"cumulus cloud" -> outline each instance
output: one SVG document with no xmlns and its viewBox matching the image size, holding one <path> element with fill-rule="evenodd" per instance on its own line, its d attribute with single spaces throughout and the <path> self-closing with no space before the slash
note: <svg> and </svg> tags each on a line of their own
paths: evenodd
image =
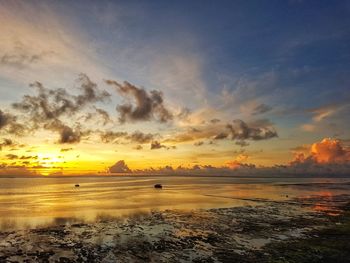
<svg viewBox="0 0 350 263">
<path fill-rule="evenodd" d="M 5 147 L 12 147 L 17 145 L 17 143 L 13 142 L 11 139 L 5 138 L 1 144 L 0 142 L 0 150 L 4 149 L 2 148 Z"/>
<path fill-rule="evenodd" d="M 318 163 L 343 163 L 350 162 L 350 149 L 349 147 L 345 147 L 339 140 L 328 138 L 326 138 L 319 142 L 312 144 L 311 149 L 311 154 Z"/>
<path fill-rule="evenodd" d="M 7 133 L 17 135 L 21 135 L 25 132 L 26 128 L 25 126 L 17 122 L 17 118 L 15 115 L 8 113 L 3 112 L 0 108 L 0 131 L 4 129 Z"/>
<path fill-rule="evenodd" d="M 328 138 L 324 138 L 323 140 L 319 142 L 313 143 L 309 149 L 309 153 L 305 153 L 305 146 L 299 149 L 301 150 L 295 152 L 295 159 L 290 164 L 297 164 L 309 162 L 309 163 L 330 164 L 339 164 L 346 163 L 350 162 L 350 151 L 349 147 L 344 146 L 340 140 Z"/>
<path fill-rule="evenodd" d="M 167 146 L 163 144 L 158 141 L 153 141 L 152 140 L 150 149 L 152 150 L 164 148 L 168 150 L 171 149 L 176 149 L 176 146 Z"/>
<path fill-rule="evenodd" d="M 10 114 L 6 113 L 4 113 L 1 109 L 0 112 L 0 130 L 5 127 L 11 122 L 13 118 Z"/>
<path fill-rule="evenodd" d="M 124 161 L 125 160 L 120 160 L 113 165 L 114 166 L 109 167 L 109 170 L 108 168 L 109 173 L 130 173 L 131 171 Z"/>
<path fill-rule="evenodd" d="M 61 88 L 55 89 L 49 89 L 44 87 L 42 83 L 39 82 L 35 82 L 29 85 L 36 90 L 36 95 L 25 95 L 20 102 L 14 103 L 12 105 L 14 109 L 20 111 L 26 119 L 27 126 L 30 126 L 30 130 L 36 130 L 42 128 L 57 132 L 59 135 L 58 143 L 76 143 L 80 141 L 83 135 L 87 135 L 88 131 L 82 131 L 80 124 L 78 122 L 74 129 L 61 121 L 61 117 L 73 117 L 84 108 L 89 106 L 93 107 L 93 103 L 105 101 L 111 95 L 105 91 L 100 91 L 95 83 L 90 80 L 85 74 L 80 74 L 78 80 L 80 93 L 76 95 L 69 94 L 66 90 Z M 95 108 L 98 113 L 103 116 L 104 121 L 109 117 L 103 110 Z"/>
<path fill-rule="evenodd" d="M 272 126 L 268 125 L 261 125 L 261 123 L 257 123 L 257 125 L 252 124 L 254 125 L 249 126 L 248 124 L 241 120 L 237 119 L 238 120 L 234 120 L 232 124 L 228 124 L 227 127 L 230 133 L 231 139 L 236 140 L 242 141 L 247 140 L 264 140 L 272 138 L 279 136 L 278 135 L 276 131 Z"/>
<path fill-rule="evenodd" d="M 123 104 L 117 106 L 117 110 L 119 113 L 119 119 L 121 123 L 125 123 L 127 121 L 135 122 L 136 121 L 146 121 L 154 119 L 160 122 L 166 122 L 172 119 L 173 117 L 172 113 L 165 107 L 163 99 L 163 95 L 160 91 L 154 90 L 147 92 L 145 89 L 136 87 L 128 82 L 120 83 L 116 81 L 112 80 L 106 80 L 105 82 L 110 85 L 114 86 L 121 95 L 125 98 L 126 102 Z"/>
<path fill-rule="evenodd" d="M 153 141 L 151 144 L 151 148 L 150 149 L 152 150 L 157 149 L 166 148 L 166 146 L 157 141 Z"/>
<path fill-rule="evenodd" d="M 49 89 L 44 87 L 43 84 L 37 81 L 29 85 L 37 91 L 37 95 L 25 95 L 21 102 L 15 103 L 12 104 L 13 108 L 28 114 L 33 122 L 36 124 L 43 123 L 46 121 L 56 119 L 64 115 L 72 116 L 89 104 L 93 104 L 100 101 L 104 101 L 111 95 L 107 92 L 98 90 L 97 85 L 93 82 L 84 74 L 80 74 L 79 79 L 81 94 L 75 95 L 69 94 L 66 90 L 61 88 L 55 89 Z"/>
<path fill-rule="evenodd" d="M 106 125 L 113 122 L 108 112 L 102 109 L 94 107 L 95 108 L 95 112 L 91 112 L 87 113 L 84 117 L 84 121 L 90 121 L 92 120 L 96 122 L 94 123 L 100 123 L 105 126 Z"/>
</svg>

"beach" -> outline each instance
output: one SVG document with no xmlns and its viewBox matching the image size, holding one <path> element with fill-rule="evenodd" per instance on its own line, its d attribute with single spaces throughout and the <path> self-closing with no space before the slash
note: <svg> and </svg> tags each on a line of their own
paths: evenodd
<svg viewBox="0 0 350 263">
<path fill-rule="evenodd" d="M 349 222 L 348 205 L 350 198 L 346 191 L 350 185 L 342 180 L 324 183 L 320 181 L 281 184 L 274 181 L 241 183 L 240 188 L 255 188 L 260 184 L 266 189 L 274 187 L 282 193 L 295 189 L 295 195 L 278 198 L 270 198 L 254 197 L 252 193 L 248 196 L 229 195 L 221 189 L 221 197 L 213 193 L 205 197 L 223 199 L 222 204 L 212 202 L 212 208 L 201 208 L 200 203 L 186 208 L 161 208 L 137 209 L 132 213 L 116 214 L 112 211 L 98 214 L 92 221 L 88 218 L 70 217 L 56 217 L 50 224 L 24 227 L 20 227 L 9 224 L 7 230 L 3 226 L 0 240 L 0 262 L 303 262 L 299 257 L 299 261 L 292 261 L 300 254 L 290 256 L 287 251 L 292 247 L 320 235 L 328 229 L 341 229 L 348 231 Z M 304 261 L 308 262 L 326 262 L 327 251 L 322 251 L 322 247 L 315 252 L 311 249 L 299 252 L 306 257 L 315 257 L 315 261 Z M 348 262 L 349 258 L 339 252 L 332 252 L 333 262 Z M 339 245 L 344 245 L 341 241 L 342 235 L 336 237 Z M 304 190 L 311 194 L 313 189 L 315 194 L 302 195 Z M 232 187 L 237 187 L 237 182 L 232 180 Z M 202 188 L 208 186 L 202 182 Z M 332 238 L 327 238 L 328 242 L 332 242 Z M 166 188 L 157 192 L 162 191 L 166 192 Z M 346 232 L 345 238 L 350 233 Z"/>
</svg>

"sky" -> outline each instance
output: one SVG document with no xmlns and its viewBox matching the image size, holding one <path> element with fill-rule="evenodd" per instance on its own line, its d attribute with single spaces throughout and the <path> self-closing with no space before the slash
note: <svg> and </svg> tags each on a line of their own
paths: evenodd
<svg viewBox="0 0 350 263">
<path fill-rule="evenodd" d="M 106 1 L 16 1 L 0 1 L 0 175 L 98 175 L 126 173 L 154 174 L 267 175 L 350 175 L 350 76 L 350 1 L 295 0 L 283 1 Z"/>
</svg>

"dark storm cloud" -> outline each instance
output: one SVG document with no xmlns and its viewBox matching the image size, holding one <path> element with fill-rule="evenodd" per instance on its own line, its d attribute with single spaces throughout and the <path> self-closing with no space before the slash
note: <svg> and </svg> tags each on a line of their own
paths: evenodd
<svg viewBox="0 0 350 263">
<path fill-rule="evenodd" d="M 113 80 L 106 80 L 105 82 L 110 85 L 113 85 L 117 90 L 127 101 L 126 103 L 117 106 L 117 110 L 119 113 L 119 119 L 122 124 L 128 121 L 134 122 L 135 121 L 147 121 L 153 119 L 160 122 L 166 122 L 172 120 L 173 116 L 171 112 L 165 107 L 163 99 L 163 95 L 160 91 L 154 90 L 147 92 L 145 89 L 136 87 L 128 82 L 124 82 L 123 84 Z"/>
<path fill-rule="evenodd" d="M 252 115 L 257 115 L 265 113 L 272 110 L 272 107 L 268 105 L 264 104 L 261 104 L 259 105 L 253 109 Z"/>
<path fill-rule="evenodd" d="M 108 171 L 111 173 L 130 173 L 131 171 L 124 161 L 125 160 L 118 160 L 120 161 L 116 162 L 113 166 L 109 167 Z"/>
</svg>

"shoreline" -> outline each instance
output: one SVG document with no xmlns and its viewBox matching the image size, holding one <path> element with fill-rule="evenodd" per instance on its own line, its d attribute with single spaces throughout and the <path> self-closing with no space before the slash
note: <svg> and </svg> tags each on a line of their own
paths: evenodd
<svg viewBox="0 0 350 263">
<path fill-rule="evenodd" d="M 287 244 L 298 247 L 299 242 L 303 242 L 328 229 L 347 226 L 350 222 L 349 205 L 338 206 L 339 214 L 332 215 L 333 208 L 330 203 L 328 208 L 320 211 L 313 211 L 304 207 L 302 202 L 306 202 L 316 205 L 324 200 L 314 197 L 307 200 L 296 199 L 292 202 L 261 202 L 255 206 L 234 207 L 230 208 L 201 209 L 189 211 L 176 210 L 154 211 L 132 215 L 123 218 L 101 217 L 96 223 L 76 223 L 0 233 L 0 262 L 7 262 L 152 262 L 230 262 L 234 261 L 241 262 L 295 262 L 293 261 L 274 261 L 286 253 L 290 248 Z M 332 202 L 339 203 L 350 202 L 350 197 L 341 195 L 333 197 Z M 300 253 L 308 253 L 307 250 Z M 279 254 L 280 249 L 283 253 Z"/>
</svg>

